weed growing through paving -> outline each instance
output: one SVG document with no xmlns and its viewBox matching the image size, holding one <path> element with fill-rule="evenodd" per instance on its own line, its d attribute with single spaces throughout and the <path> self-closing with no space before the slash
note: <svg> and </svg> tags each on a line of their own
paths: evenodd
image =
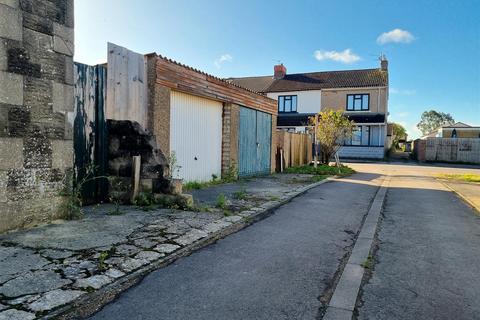
<svg viewBox="0 0 480 320">
<path fill-rule="evenodd" d="M 105 261 L 116 253 L 116 247 L 112 246 L 109 250 L 105 251 L 103 251 L 99 254 L 98 263 L 98 269 L 101 271 L 105 271 L 106 269 Z"/>
<path fill-rule="evenodd" d="M 247 193 L 245 188 L 243 187 L 242 186 L 241 190 L 237 191 L 233 193 L 233 197 L 238 200 L 245 200 L 247 197 Z"/>
<path fill-rule="evenodd" d="M 221 193 L 217 196 L 216 201 L 216 207 L 225 210 L 227 206 L 227 201 L 226 197 L 224 193 Z"/>
<path fill-rule="evenodd" d="M 107 213 L 113 215 L 118 215 L 122 214 L 120 207 L 124 199 L 126 194 L 128 194 L 129 190 L 129 185 L 126 184 L 122 178 L 115 176 L 109 176 L 108 179 L 111 187 L 111 191 L 109 193 L 110 197 L 110 201 L 114 204 L 114 208 Z"/>
<path fill-rule="evenodd" d="M 365 261 L 361 264 L 362 267 L 366 269 L 371 269 L 373 267 L 374 261 L 372 255 L 369 255 Z"/>
<path fill-rule="evenodd" d="M 69 171 L 65 176 L 63 183 L 64 183 L 64 187 L 60 194 L 60 195 L 65 197 L 65 200 L 62 204 L 61 209 L 65 218 L 68 220 L 73 220 L 80 219 L 84 216 L 82 209 L 82 191 L 85 185 L 89 182 L 93 181 L 97 179 L 106 178 L 105 176 L 95 176 L 96 166 L 90 164 L 84 168 L 82 177 L 79 177 L 79 174 L 74 170 Z"/>
</svg>

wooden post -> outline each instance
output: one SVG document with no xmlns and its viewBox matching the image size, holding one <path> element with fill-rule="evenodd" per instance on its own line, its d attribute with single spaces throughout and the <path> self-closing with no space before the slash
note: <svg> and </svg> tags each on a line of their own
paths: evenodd
<svg viewBox="0 0 480 320">
<path fill-rule="evenodd" d="M 283 149 L 280 149 L 280 172 L 283 172 L 283 160 L 284 162 L 283 155 Z"/>
<path fill-rule="evenodd" d="M 140 191 L 139 189 L 140 187 L 140 178 L 141 160 L 141 156 L 133 156 L 132 161 L 132 187 L 131 200 L 132 204 L 133 202 L 138 195 Z"/>
</svg>

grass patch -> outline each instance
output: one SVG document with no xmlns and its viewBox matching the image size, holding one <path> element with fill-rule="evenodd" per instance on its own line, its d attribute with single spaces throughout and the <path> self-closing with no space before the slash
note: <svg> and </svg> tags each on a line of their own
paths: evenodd
<svg viewBox="0 0 480 320">
<path fill-rule="evenodd" d="M 468 182 L 476 183 L 480 183 L 480 175 L 478 174 L 439 174 L 435 177 L 442 179 L 452 180 Z"/>
<path fill-rule="evenodd" d="M 327 178 L 329 176 L 325 175 L 316 175 L 312 177 L 311 176 L 311 181 L 314 182 L 318 182 L 323 180 Z"/>
<path fill-rule="evenodd" d="M 183 190 L 187 191 L 192 190 L 198 190 L 217 185 L 233 182 L 235 180 L 225 179 L 218 179 L 216 178 L 206 182 L 192 181 L 187 182 L 183 184 Z"/>
<path fill-rule="evenodd" d="M 320 165 L 315 168 L 314 166 L 306 165 L 307 166 L 293 167 L 285 169 L 284 173 L 303 174 L 309 174 L 325 176 L 334 175 L 344 176 L 349 175 L 355 173 L 353 169 L 347 166 L 343 166 L 338 167 L 336 166 Z"/>
</svg>

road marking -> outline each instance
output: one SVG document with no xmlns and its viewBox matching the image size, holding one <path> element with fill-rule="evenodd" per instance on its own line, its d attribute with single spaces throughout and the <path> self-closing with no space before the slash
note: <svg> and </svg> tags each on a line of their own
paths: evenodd
<svg viewBox="0 0 480 320">
<path fill-rule="evenodd" d="M 383 205 L 385 197 L 391 178 L 388 174 L 383 181 L 378 191 L 375 196 L 358 236 L 351 254 L 337 284 L 324 316 L 323 320 L 351 320 L 364 273 L 365 269 L 362 265 L 369 257 L 380 215 Z"/>
</svg>

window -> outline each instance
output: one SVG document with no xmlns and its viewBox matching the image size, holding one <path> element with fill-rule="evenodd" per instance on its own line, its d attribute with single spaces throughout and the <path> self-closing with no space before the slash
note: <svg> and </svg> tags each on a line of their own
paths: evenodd
<svg viewBox="0 0 480 320">
<path fill-rule="evenodd" d="M 292 95 L 290 96 L 279 96 L 278 99 L 278 111 L 282 113 L 295 112 L 297 112 L 297 97 L 296 95 Z"/>
<path fill-rule="evenodd" d="M 355 129 L 354 127 L 353 134 L 351 140 L 351 145 L 362 145 L 362 127 L 356 127 Z"/>
<path fill-rule="evenodd" d="M 370 126 L 358 126 L 353 129 L 353 133 L 351 138 L 344 142 L 345 145 L 356 146 L 370 146 L 372 145 L 370 139 Z"/>
<path fill-rule="evenodd" d="M 347 111 L 364 111 L 369 110 L 369 94 L 348 94 L 347 97 Z"/>
</svg>

